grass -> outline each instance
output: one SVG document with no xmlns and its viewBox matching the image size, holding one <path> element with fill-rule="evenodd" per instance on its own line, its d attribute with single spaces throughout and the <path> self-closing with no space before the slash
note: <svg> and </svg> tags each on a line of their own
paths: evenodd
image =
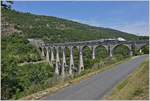
<svg viewBox="0 0 150 101">
<path fill-rule="evenodd" d="M 127 79 L 123 81 L 113 90 L 111 94 L 105 97 L 104 98 L 104 99 L 111 100 L 148 100 L 149 98 L 149 61 L 147 60 L 145 61 L 144 61 L 136 71 L 130 75 Z"/>
</svg>

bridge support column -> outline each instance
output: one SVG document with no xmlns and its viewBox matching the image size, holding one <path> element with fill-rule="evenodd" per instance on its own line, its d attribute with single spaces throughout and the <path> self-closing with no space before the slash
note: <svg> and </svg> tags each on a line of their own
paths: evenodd
<svg viewBox="0 0 150 101">
<path fill-rule="evenodd" d="M 59 69 L 60 65 L 59 54 L 59 50 L 57 46 L 56 48 L 56 63 L 55 70 L 55 74 L 59 75 Z"/>
<path fill-rule="evenodd" d="M 132 44 L 128 45 L 129 51 L 129 55 L 132 56 L 133 56 L 133 54 L 132 45 L 130 45 Z"/>
<path fill-rule="evenodd" d="M 42 54 L 41 54 L 43 58 L 45 56 L 44 49 L 44 47 L 41 47 L 42 51 Z"/>
<path fill-rule="evenodd" d="M 130 50 L 130 56 L 133 56 L 133 52 L 134 51 Z"/>
<path fill-rule="evenodd" d="M 51 47 L 51 64 L 53 64 L 54 60 L 54 54 L 53 47 Z"/>
<path fill-rule="evenodd" d="M 83 58 L 82 47 L 80 45 L 79 50 L 79 65 L 78 72 L 80 75 L 81 70 L 84 70 Z"/>
<path fill-rule="evenodd" d="M 94 61 L 95 57 L 95 51 L 96 47 L 93 46 L 92 51 L 92 58 Z"/>
<path fill-rule="evenodd" d="M 65 75 L 64 68 L 65 70 L 66 62 L 66 56 L 65 51 L 65 47 L 62 48 L 63 57 L 61 70 L 61 76 L 64 77 Z"/>
<path fill-rule="evenodd" d="M 140 49 L 139 52 L 142 53 L 142 49 Z"/>
<path fill-rule="evenodd" d="M 72 70 L 74 67 L 73 52 L 73 47 L 70 47 L 70 63 L 69 70 L 69 74 L 72 75 Z"/>
<path fill-rule="evenodd" d="M 109 53 L 109 57 L 112 57 L 113 56 L 112 51 L 113 53 L 113 49 L 112 45 L 109 45 L 109 50 L 108 48 Z"/>
<path fill-rule="evenodd" d="M 46 47 L 46 60 L 49 64 L 50 63 L 49 54 L 49 49 L 50 48 Z"/>
</svg>

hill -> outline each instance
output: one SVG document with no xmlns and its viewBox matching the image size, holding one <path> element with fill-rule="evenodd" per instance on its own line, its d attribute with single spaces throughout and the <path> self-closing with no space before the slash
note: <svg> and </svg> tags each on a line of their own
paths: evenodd
<svg viewBox="0 0 150 101">
<path fill-rule="evenodd" d="M 122 37 L 128 40 L 137 40 L 138 38 L 138 36 L 131 34 L 115 30 L 107 28 L 97 27 L 91 26 L 68 20 L 60 18 L 52 17 L 50 16 L 36 15 L 28 13 L 23 13 L 13 10 L 2 9 L 2 21 L 5 21 L 4 27 L 2 26 L 4 31 L 2 32 L 2 36 L 6 36 L 11 34 L 14 32 L 16 32 L 26 37 L 27 38 L 41 38 L 45 40 L 45 41 L 54 42 L 66 42 L 70 41 L 89 40 L 105 38 L 113 38 Z M 8 29 L 9 27 L 9 31 L 4 30 L 5 27 L 6 29 L 6 25 Z"/>
</svg>

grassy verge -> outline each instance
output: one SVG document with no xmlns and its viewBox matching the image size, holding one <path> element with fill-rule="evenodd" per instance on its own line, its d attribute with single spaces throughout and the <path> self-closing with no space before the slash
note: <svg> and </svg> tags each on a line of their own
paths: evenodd
<svg viewBox="0 0 150 101">
<path fill-rule="evenodd" d="M 31 95 L 21 98 L 21 100 L 28 100 L 32 99 L 32 100 L 41 98 L 42 97 L 49 94 L 52 94 L 61 89 L 65 88 L 65 87 L 70 85 L 73 84 L 79 83 L 81 80 L 86 79 L 87 79 L 93 75 L 94 75 L 103 71 L 110 69 L 112 69 L 113 66 L 114 68 L 117 64 L 121 64 L 120 63 L 129 61 L 131 58 L 126 58 L 126 59 L 110 64 L 105 65 L 104 67 L 98 68 L 88 69 L 84 71 L 79 75 L 76 77 L 68 80 L 62 81 L 58 83 L 54 86 L 53 87 L 49 87 L 45 90 L 40 91 Z"/>
<path fill-rule="evenodd" d="M 148 100 L 149 98 L 149 62 L 147 59 L 146 61 L 142 63 L 138 69 L 133 73 L 125 80 L 118 85 L 112 92 L 111 95 L 109 95 L 105 97 L 104 98 L 104 99 L 111 100 Z"/>
</svg>

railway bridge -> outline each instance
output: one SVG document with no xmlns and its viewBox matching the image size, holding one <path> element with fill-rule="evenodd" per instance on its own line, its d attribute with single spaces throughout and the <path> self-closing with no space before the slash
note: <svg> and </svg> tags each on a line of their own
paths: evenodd
<svg viewBox="0 0 150 101">
<path fill-rule="evenodd" d="M 74 70 L 74 56 L 73 52 L 74 48 L 76 48 L 78 49 L 78 53 L 79 57 L 78 64 L 77 72 L 80 74 L 84 69 L 83 56 L 83 50 L 85 47 L 89 47 L 90 50 L 92 50 L 92 59 L 96 59 L 95 58 L 96 51 L 95 51 L 97 47 L 102 46 L 106 49 L 110 57 L 114 56 L 113 55 L 113 50 L 119 45 L 123 45 L 127 46 L 129 51 L 128 52 L 130 56 L 132 56 L 134 51 L 132 50 L 136 49 L 140 50 L 142 47 L 149 44 L 149 43 L 148 39 L 147 41 L 124 41 L 104 39 L 98 40 L 85 41 L 75 42 L 57 43 L 49 44 L 51 43 L 45 43 L 41 40 L 32 39 L 28 39 L 32 45 L 33 44 L 35 46 L 39 49 L 40 49 L 41 56 L 45 58 L 47 62 L 51 65 L 54 65 L 55 69 L 55 74 L 60 75 L 63 77 L 65 76 L 65 69 L 67 65 L 66 62 L 66 49 L 68 48 L 70 52 L 69 51 L 70 55 L 69 72 L 68 71 L 69 75 L 72 75 L 72 70 Z M 61 56 L 60 58 L 60 53 L 62 53 Z M 62 59 L 61 61 L 59 60 Z"/>
</svg>

